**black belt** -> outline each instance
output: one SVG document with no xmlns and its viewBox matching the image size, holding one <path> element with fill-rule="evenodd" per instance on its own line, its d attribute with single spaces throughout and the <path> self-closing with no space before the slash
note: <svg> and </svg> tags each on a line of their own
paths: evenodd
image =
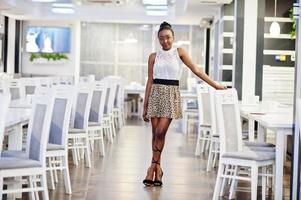
<svg viewBox="0 0 301 200">
<path fill-rule="evenodd" d="M 153 84 L 157 84 L 168 85 L 172 85 L 179 86 L 179 80 L 175 80 L 161 79 L 153 79 Z"/>
</svg>

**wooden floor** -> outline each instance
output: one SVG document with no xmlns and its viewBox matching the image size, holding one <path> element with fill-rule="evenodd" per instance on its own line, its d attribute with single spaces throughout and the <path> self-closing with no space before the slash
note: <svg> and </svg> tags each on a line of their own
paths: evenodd
<svg viewBox="0 0 301 200">
<path fill-rule="evenodd" d="M 196 200 L 208 200 L 212 198 L 215 183 L 216 171 L 209 173 L 206 172 L 206 158 L 194 157 L 195 143 L 195 135 L 187 136 L 179 132 L 179 121 L 173 121 L 167 136 L 165 148 L 162 155 L 162 167 L 164 172 L 163 181 L 163 187 L 146 187 L 141 183 L 146 174 L 146 170 L 150 163 L 151 155 L 151 149 L 150 145 L 151 139 L 151 133 L 150 124 L 135 120 L 130 122 L 119 131 L 113 144 L 106 143 L 106 157 L 100 157 L 97 150 L 93 152 L 92 159 L 92 168 L 86 168 L 82 162 L 79 166 L 73 166 L 71 159 L 69 165 L 70 165 L 71 181 L 73 191 L 73 195 L 66 195 L 64 191 L 63 181 L 61 175 L 56 190 L 49 192 L 50 200 L 64 199 L 81 200 L 85 199 L 94 200 L 98 199 L 111 200 Z M 243 192 L 237 192 L 237 199 L 250 199 L 249 193 Z M 288 196 L 289 187 L 284 191 Z M 287 174 L 286 179 L 286 185 L 289 179 Z"/>
</svg>

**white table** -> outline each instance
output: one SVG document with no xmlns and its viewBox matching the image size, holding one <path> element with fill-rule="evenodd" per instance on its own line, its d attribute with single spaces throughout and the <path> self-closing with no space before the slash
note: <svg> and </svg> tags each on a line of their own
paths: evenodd
<svg viewBox="0 0 301 200">
<path fill-rule="evenodd" d="M 264 107 L 262 102 L 261 102 L 257 104 L 241 104 L 240 107 L 240 116 L 248 120 L 248 130 L 249 141 L 255 141 L 255 137 L 254 130 L 255 121 L 253 117 L 251 116 L 270 114 L 293 114 L 293 110 L 292 106 L 291 106 L 280 104 L 277 106 L 269 108 L 266 108 Z M 262 142 L 265 139 L 263 138 L 258 138 L 258 140 Z"/>
<path fill-rule="evenodd" d="M 128 85 L 130 86 L 125 86 L 125 97 L 128 97 L 128 95 L 132 95 L 136 96 L 134 102 L 130 103 L 130 107 L 128 104 L 125 104 L 126 117 L 128 117 L 128 115 L 132 116 L 136 116 L 140 117 L 142 116 L 143 102 L 141 101 L 140 100 L 144 98 L 145 88 L 144 86 L 134 86 Z M 137 111 L 136 113 L 136 109 L 137 107 Z M 133 109 L 133 113 L 132 111 Z"/>
<path fill-rule="evenodd" d="M 9 106 L 11 108 L 31 108 L 31 102 L 30 104 L 29 100 L 25 99 L 15 99 L 17 100 L 12 100 Z"/>
<path fill-rule="evenodd" d="M 11 150 L 22 150 L 22 140 L 23 134 L 22 127 L 24 123 L 25 123 L 29 120 L 31 113 L 31 109 L 29 108 L 9 108 L 6 117 L 6 122 L 5 124 L 6 130 L 12 128 L 14 130 L 10 132 L 8 136 L 8 149 Z M 8 197 L 10 199 L 21 198 L 23 194 L 20 193 L 16 194 L 9 194 Z M 8 185 L 8 187 L 16 188 L 20 188 L 23 186 L 19 183 L 11 185 Z"/>
<path fill-rule="evenodd" d="M 254 120 L 258 122 L 259 126 L 258 132 L 259 138 L 264 138 L 265 133 L 264 132 L 265 129 L 269 129 L 273 130 L 276 136 L 276 164 L 275 185 L 275 200 L 282 199 L 283 193 L 283 170 L 284 156 L 286 155 L 285 148 L 286 139 L 287 135 L 292 135 L 293 121 L 293 114 L 291 113 L 284 114 L 278 113 L 266 113 L 268 114 L 260 115 L 250 115 L 249 117 Z"/>
<path fill-rule="evenodd" d="M 12 133 L 9 134 L 8 146 L 9 150 L 21 150 L 22 148 L 22 125 L 29 120 L 31 112 L 31 109 L 25 108 L 9 108 L 6 118 L 5 128 L 14 128 L 14 132 L 13 130 Z"/>
<path fill-rule="evenodd" d="M 188 120 L 189 115 L 195 117 L 199 116 L 198 115 L 198 109 L 196 108 L 189 108 L 188 106 L 188 102 L 191 101 L 196 101 L 197 99 L 197 94 L 198 93 L 185 90 L 182 90 L 181 92 L 180 90 L 182 107 L 183 116 L 181 122 L 181 127 L 182 133 L 186 133 L 189 125 Z"/>
</svg>

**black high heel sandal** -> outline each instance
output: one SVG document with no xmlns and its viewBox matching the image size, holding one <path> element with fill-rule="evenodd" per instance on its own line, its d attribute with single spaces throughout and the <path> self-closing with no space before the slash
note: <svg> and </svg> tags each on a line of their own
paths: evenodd
<svg viewBox="0 0 301 200">
<path fill-rule="evenodd" d="M 159 187 L 163 185 L 162 179 L 163 175 L 163 172 L 161 168 L 162 175 L 161 173 L 160 179 L 156 179 L 153 181 L 153 185 L 155 186 L 159 186 Z M 160 163 L 156 162 L 156 164 L 160 166 Z"/>
<path fill-rule="evenodd" d="M 153 186 L 154 185 L 154 181 L 149 179 L 144 179 L 143 182 L 144 185 L 147 186 Z M 148 170 L 149 170 L 149 169 L 148 168 Z"/>
<path fill-rule="evenodd" d="M 160 177 L 160 179 L 156 179 L 156 177 L 154 181 L 153 180 L 153 185 L 156 186 L 162 186 L 163 184 L 162 180 L 163 174 L 163 173 L 162 169 L 160 169 L 162 173 Z M 159 152 L 161 155 L 162 149 L 161 150 L 157 148 L 155 145 L 154 147 L 156 147 L 156 148 L 153 149 L 153 151 Z M 152 160 L 152 163 L 156 163 L 155 164 L 160 166 L 160 163 L 158 161 Z"/>
</svg>

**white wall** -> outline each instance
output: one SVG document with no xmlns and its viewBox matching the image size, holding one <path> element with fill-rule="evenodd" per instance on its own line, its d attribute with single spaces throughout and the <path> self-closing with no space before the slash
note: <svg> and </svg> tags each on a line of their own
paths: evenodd
<svg viewBox="0 0 301 200">
<path fill-rule="evenodd" d="M 4 71 L 3 60 L 4 59 L 3 56 L 3 51 L 2 53 L 4 42 L 4 37 L 0 42 L 0 72 L 3 72 Z M 4 26 L 5 22 L 4 17 L 3 15 L 0 15 L 0 34 L 4 34 Z"/>
<path fill-rule="evenodd" d="M 24 21 L 23 28 L 23 35 L 22 48 L 23 52 L 22 53 L 22 57 L 21 72 L 23 76 L 51 75 L 62 76 L 66 75 L 75 77 L 76 80 L 79 75 L 79 71 L 80 45 L 80 22 L 76 21 L 71 22 L 63 21 L 65 22 L 59 21 Z M 49 26 L 56 27 L 60 26 L 65 27 L 71 27 L 71 44 L 70 51 L 67 55 L 69 59 L 67 60 L 53 61 L 49 61 L 49 62 L 45 59 L 34 60 L 32 63 L 29 59 L 30 57 L 30 53 L 25 52 L 25 38 L 26 30 L 28 26 Z"/>
<path fill-rule="evenodd" d="M 16 20 L 12 18 L 9 18 L 8 25 L 8 40 L 7 57 L 7 72 L 8 74 L 12 74 L 14 73 L 15 59 L 15 36 L 16 24 Z"/>
</svg>

